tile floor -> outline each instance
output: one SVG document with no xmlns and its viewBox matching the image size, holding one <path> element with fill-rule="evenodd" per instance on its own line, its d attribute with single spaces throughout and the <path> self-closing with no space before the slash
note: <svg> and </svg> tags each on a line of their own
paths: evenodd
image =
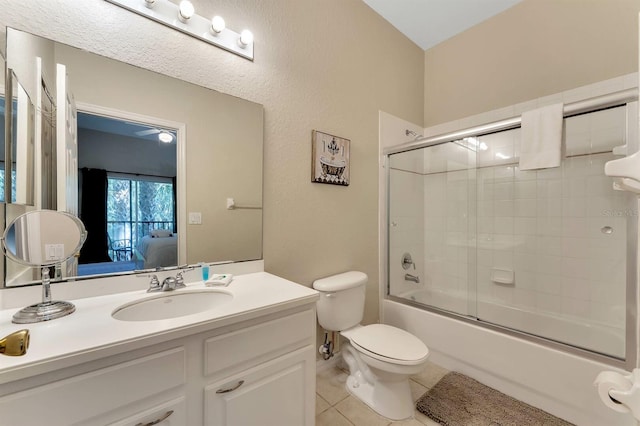
<svg viewBox="0 0 640 426">
<path fill-rule="evenodd" d="M 337 367 L 331 367 L 318 372 L 316 388 L 316 426 L 385 426 L 392 425 L 397 426 L 438 426 L 438 424 L 416 410 L 414 419 L 399 421 L 391 421 L 379 415 L 357 399 L 349 394 L 345 388 L 345 384 L 348 374 Z M 428 390 L 435 384 L 449 371 L 428 361 L 427 366 L 423 372 L 411 378 L 410 383 L 414 402 Z"/>
</svg>

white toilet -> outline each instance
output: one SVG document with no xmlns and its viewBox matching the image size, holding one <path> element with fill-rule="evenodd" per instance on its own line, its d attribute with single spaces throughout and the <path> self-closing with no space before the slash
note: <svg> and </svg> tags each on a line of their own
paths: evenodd
<svg viewBox="0 0 640 426">
<path fill-rule="evenodd" d="M 338 331 L 350 341 L 342 347 L 342 356 L 349 368 L 350 373 L 346 385 L 348 391 L 384 417 L 394 420 L 401 420 L 413 416 L 414 407 L 409 384 L 409 376 L 422 371 L 426 362 L 429 352 L 425 344 L 415 336 L 401 329 L 384 324 L 360 325 L 363 317 L 366 285 L 368 277 L 363 272 L 351 271 L 314 281 L 313 288 L 320 292 L 320 298 L 317 304 L 317 315 L 320 326 L 329 331 Z"/>
</svg>

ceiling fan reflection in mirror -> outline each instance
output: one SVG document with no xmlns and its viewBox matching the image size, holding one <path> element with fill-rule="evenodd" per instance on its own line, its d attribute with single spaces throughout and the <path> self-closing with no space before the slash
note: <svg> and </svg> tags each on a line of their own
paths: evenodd
<svg viewBox="0 0 640 426">
<path fill-rule="evenodd" d="M 163 129 L 155 128 L 151 128 L 146 130 L 137 131 L 134 133 L 138 136 L 146 136 L 150 135 L 157 134 L 160 141 L 166 143 L 170 143 L 174 141 L 175 137 L 173 133 L 169 131 Z"/>
</svg>

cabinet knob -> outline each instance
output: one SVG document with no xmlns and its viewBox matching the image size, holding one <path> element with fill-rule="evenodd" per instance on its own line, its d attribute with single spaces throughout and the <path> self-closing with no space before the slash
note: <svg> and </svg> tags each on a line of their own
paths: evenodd
<svg viewBox="0 0 640 426">
<path fill-rule="evenodd" d="M 147 423 L 143 423 L 141 422 L 135 425 L 136 426 L 152 426 L 158 424 L 166 419 L 173 414 L 174 410 L 169 410 L 171 411 L 167 411 L 164 415 L 157 419 L 153 421 Z"/>
<path fill-rule="evenodd" d="M 218 394 L 228 393 L 234 391 L 244 384 L 244 380 L 240 380 L 236 385 L 230 388 L 223 389 L 219 389 L 215 392 Z"/>
</svg>

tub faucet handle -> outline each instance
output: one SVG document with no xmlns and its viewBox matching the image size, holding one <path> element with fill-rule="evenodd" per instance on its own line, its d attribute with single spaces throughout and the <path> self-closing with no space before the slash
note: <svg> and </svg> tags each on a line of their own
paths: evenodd
<svg viewBox="0 0 640 426">
<path fill-rule="evenodd" d="M 412 265 L 414 270 L 416 269 L 415 263 L 413 261 L 410 253 L 404 253 L 402 257 L 402 263 L 401 263 L 404 270 L 405 270 L 409 269 Z"/>
</svg>

